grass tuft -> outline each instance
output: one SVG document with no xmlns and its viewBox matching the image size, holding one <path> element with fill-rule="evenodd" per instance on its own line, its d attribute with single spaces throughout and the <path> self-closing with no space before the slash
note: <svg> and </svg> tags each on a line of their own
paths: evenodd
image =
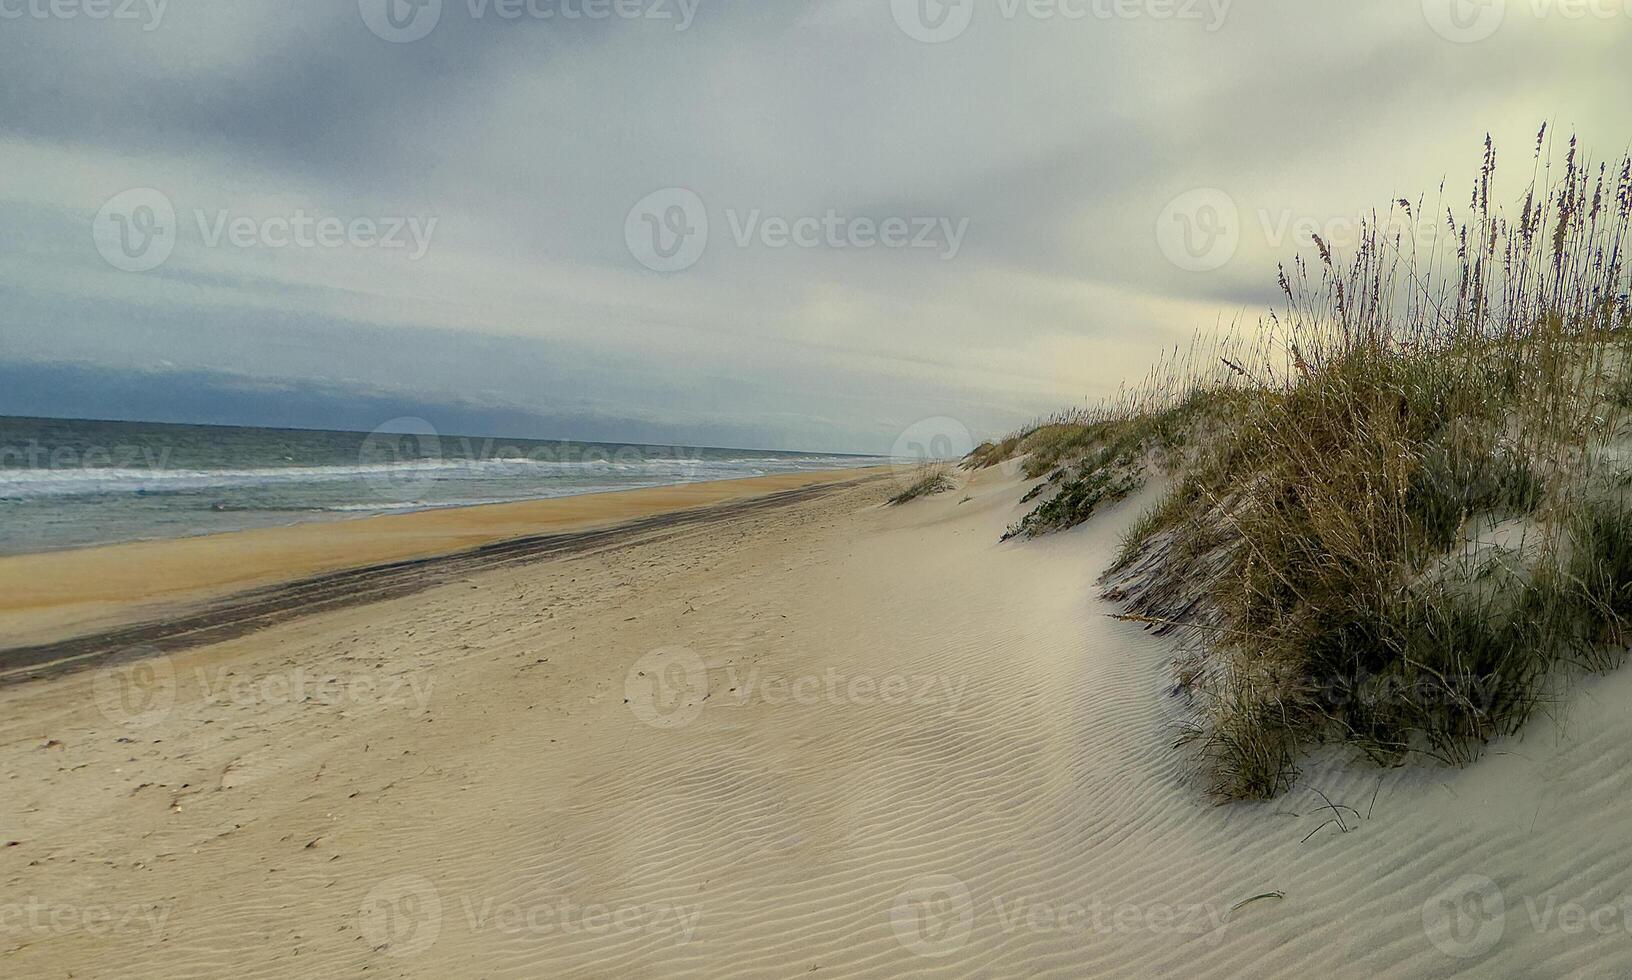
<svg viewBox="0 0 1632 980">
<path fill-rule="evenodd" d="M 1186 623 L 1195 652 L 1179 659 L 1196 715 L 1183 740 L 1200 751 L 1213 793 L 1225 799 L 1268 798 L 1294 784 L 1301 754 L 1318 741 L 1344 741 L 1384 765 L 1417 758 L 1466 765 L 1494 738 L 1513 734 L 1552 700 L 1568 670 L 1608 670 L 1622 661 L 1632 612 L 1632 496 L 1616 460 L 1632 449 L 1632 304 L 1625 250 L 1632 224 L 1632 159 L 1593 167 L 1572 138 L 1559 165 L 1542 131 L 1530 185 L 1511 214 L 1492 201 L 1497 156 L 1488 140 L 1470 209 L 1460 218 L 1444 202 L 1402 201 L 1365 228 L 1350 255 L 1327 245 L 1279 270 L 1284 302 L 1255 337 L 1228 336 L 1172 353 L 1143 382 L 1096 408 L 1063 414 L 971 454 L 966 467 L 1023 457 L 1027 476 L 1054 473 L 1053 491 L 1009 532 L 1030 536 L 1078 524 L 1106 502 L 1130 494 L 1153 468 L 1171 476 L 1164 499 L 1129 529 L 1112 571 L 1140 570 L 1113 590 L 1151 623 Z M 1444 214 L 1442 242 L 1416 242 L 1388 230 L 1400 211 Z"/>
<path fill-rule="evenodd" d="M 890 499 L 887 503 L 897 506 L 927 496 L 935 495 L 955 489 L 955 485 L 947 466 L 938 464 L 926 464 L 918 469 L 911 484 L 903 491 Z"/>
</svg>

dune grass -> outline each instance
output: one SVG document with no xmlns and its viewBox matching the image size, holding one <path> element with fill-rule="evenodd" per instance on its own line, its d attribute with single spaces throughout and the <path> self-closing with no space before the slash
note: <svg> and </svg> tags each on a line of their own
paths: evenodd
<svg viewBox="0 0 1632 980">
<path fill-rule="evenodd" d="M 923 497 L 950 491 L 955 488 L 955 482 L 951 476 L 949 467 L 944 464 L 923 464 L 915 471 L 910 484 L 901 492 L 887 501 L 891 505 L 898 506 Z"/>
<path fill-rule="evenodd" d="M 1464 218 L 1440 204 L 1445 234 L 1427 246 L 1390 231 L 1392 214 L 1379 217 L 1345 258 L 1316 238 L 1316 256 L 1280 270 L 1284 307 L 1269 315 L 1258 339 L 1178 357 L 1134 395 L 991 446 L 986 454 L 1031 452 L 1027 472 L 1055 471 L 1062 489 L 1016 526 L 1027 534 L 1072 525 L 1151 467 L 1171 474 L 1168 496 L 1133 527 L 1116 561 L 1117 569 L 1141 568 L 1138 591 L 1172 594 L 1201 653 L 1187 662 L 1181 680 L 1197 710 L 1183 740 L 1201 750 L 1212 793 L 1227 799 L 1271 797 L 1295 782 L 1300 754 L 1317 741 L 1347 741 L 1384 765 L 1416 757 L 1466 765 L 1493 738 L 1514 733 L 1555 697 L 1568 670 L 1606 670 L 1620 663 L 1632 617 L 1632 475 L 1619 460 L 1632 393 L 1632 313 L 1624 252 L 1632 209 L 1632 162 L 1591 166 L 1572 139 L 1558 168 L 1542 132 L 1528 189 L 1511 215 L 1491 202 L 1497 154 L 1487 139 L 1480 175 Z M 1518 532 L 1513 543 L 1483 540 L 1498 523 Z M 1415 217 L 1425 205 L 1401 200 L 1392 205 Z"/>
</svg>

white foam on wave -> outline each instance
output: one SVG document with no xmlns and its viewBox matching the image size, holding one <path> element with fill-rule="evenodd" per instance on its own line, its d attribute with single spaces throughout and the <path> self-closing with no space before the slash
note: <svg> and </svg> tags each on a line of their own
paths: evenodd
<svg viewBox="0 0 1632 980">
<path fill-rule="evenodd" d="M 213 489 L 269 487 L 376 480 L 410 485 L 419 480 L 496 479 L 526 477 L 576 479 L 602 474 L 639 486 L 643 477 L 671 483 L 856 466 L 859 461 L 852 457 L 744 457 L 725 459 L 675 459 L 558 461 L 521 458 L 471 459 L 440 459 L 330 466 L 223 469 L 105 468 L 0 470 L 0 499 L 25 499 L 92 495 L 177 493 Z"/>
</svg>

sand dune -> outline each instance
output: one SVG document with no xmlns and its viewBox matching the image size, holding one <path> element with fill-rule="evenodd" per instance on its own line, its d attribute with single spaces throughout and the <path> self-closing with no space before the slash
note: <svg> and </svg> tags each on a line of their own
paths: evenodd
<svg viewBox="0 0 1632 980">
<path fill-rule="evenodd" d="M 1166 643 L 1109 618 L 1094 583 L 1144 499 L 1127 501 L 1068 535 L 999 545 L 1000 531 L 1024 512 L 1016 482 L 986 470 L 960 491 L 889 509 L 877 483 L 776 513 L 755 513 L 654 546 L 482 574 L 404 599 L 338 611 L 142 665 L 0 689 L 1 828 L 16 844 L 0 848 L 0 968 L 9 976 L 661 976 L 1620 976 L 1632 969 L 1632 831 L 1617 808 L 1632 761 L 1632 674 L 1620 673 L 1579 692 L 1561 729 L 1543 725 L 1468 770 L 1374 770 L 1337 756 L 1315 761 L 1294 793 L 1274 803 L 1217 807 L 1205 801 L 1172 737 L 1185 709 L 1173 695 Z"/>
</svg>

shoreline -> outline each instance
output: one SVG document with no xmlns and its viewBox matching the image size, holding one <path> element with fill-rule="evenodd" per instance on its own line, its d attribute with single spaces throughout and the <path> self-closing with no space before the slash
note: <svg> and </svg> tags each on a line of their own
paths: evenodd
<svg viewBox="0 0 1632 980">
<path fill-rule="evenodd" d="M 50 644 L 191 609 L 207 601 L 311 578 L 387 564 L 445 557 L 527 537 L 587 531 L 819 485 L 879 479 L 889 472 L 888 466 L 815 471 L 620 490 L 516 502 L 436 508 L 331 521 L 308 521 L 273 527 L 0 556 L 0 620 L 6 624 L 0 652 Z"/>
<path fill-rule="evenodd" d="M 829 476 L 833 474 L 890 469 L 889 463 L 863 467 L 768 473 L 752 476 L 577 491 L 553 496 L 524 496 L 492 500 L 384 505 L 378 507 L 293 509 L 275 512 L 299 516 L 282 522 L 212 530 L 187 531 L 171 534 L 67 544 L 22 551 L 0 551 L 0 562 L 12 559 L 31 558 L 136 545 L 149 545 L 266 531 L 274 532 L 309 525 L 334 525 L 376 519 L 505 506 L 532 504 L 643 491 L 661 491 L 680 487 L 794 476 Z"/>
</svg>

